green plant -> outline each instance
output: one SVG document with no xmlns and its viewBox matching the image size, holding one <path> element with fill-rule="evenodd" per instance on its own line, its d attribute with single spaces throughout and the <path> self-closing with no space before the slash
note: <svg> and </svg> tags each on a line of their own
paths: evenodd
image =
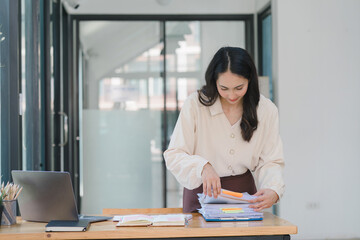
<svg viewBox="0 0 360 240">
<path fill-rule="evenodd" d="M 23 188 L 16 184 L 8 182 L 5 187 L 4 183 L 1 184 L 0 193 L 0 205 L 2 204 L 4 200 L 10 201 L 12 200 L 16 200 Z"/>
<path fill-rule="evenodd" d="M 1 191 L 0 198 L 0 207 L 3 203 L 3 201 L 7 195 L 4 188 L 1 188 L 0 193 Z"/>
</svg>

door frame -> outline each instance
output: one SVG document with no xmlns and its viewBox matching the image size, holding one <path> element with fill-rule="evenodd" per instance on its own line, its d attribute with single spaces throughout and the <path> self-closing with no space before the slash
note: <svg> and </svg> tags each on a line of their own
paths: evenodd
<svg viewBox="0 0 360 240">
<path fill-rule="evenodd" d="M 78 81 L 79 65 L 78 57 L 80 43 L 79 34 L 79 25 L 80 21 L 160 21 L 165 26 L 166 21 L 245 21 L 245 46 L 249 53 L 255 58 L 254 51 L 255 42 L 254 39 L 254 14 L 232 14 L 228 15 L 212 14 L 202 15 L 204 14 L 194 15 L 69 15 L 64 12 L 63 19 L 63 62 L 63 78 L 64 92 L 63 101 L 64 111 L 67 113 L 69 121 L 68 136 L 68 143 L 64 148 L 64 170 L 70 172 L 72 179 L 76 200 L 77 198 L 78 209 L 81 209 L 80 192 L 80 170 L 79 165 L 80 159 L 79 132 L 80 134 L 79 111 L 79 79 Z M 164 127 L 162 151 L 165 151 L 167 147 L 167 142 L 166 102 L 164 102 L 164 109 L 163 120 L 165 124 Z M 167 207 L 166 190 L 166 168 L 164 160 L 163 163 L 163 176 L 164 180 L 163 191 L 163 207 Z M 166 77 L 164 73 L 164 95 L 166 89 Z M 164 60 L 164 70 L 167 64 Z M 166 49 L 165 37 L 164 39 L 164 45 Z M 166 94 L 163 99 L 166 101 Z M 164 37 L 165 31 L 162 32 Z M 55 160 L 60 162 L 60 159 Z"/>
</svg>

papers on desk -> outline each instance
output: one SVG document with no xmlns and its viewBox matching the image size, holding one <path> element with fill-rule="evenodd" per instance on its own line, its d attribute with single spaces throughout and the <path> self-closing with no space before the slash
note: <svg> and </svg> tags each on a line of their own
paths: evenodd
<svg viewBox="0 0 360 240">
<path fill-rule="evenodd" d="M 113 221 L 119 221 L 119 223 L 115 226 L 185 226 L 186 221 L 188 221 L 192 216 L 193 215 L 178 214 L 174 214 L 154 215 L 150 215 L 136 214 L 134 215 L 133 215 L 114 216 Z"/>
<path fill-rule="evenodd" d="M 208 197 L 210 196 L 204 196 L 204 194 L 198 194 L 200 205 L 201 203 L 201 209 L 198 210 L 202 215 L 206 221 L 240 221 L 263 220 L 263 212 L 256 212 L 250 207 L 248 201 L 257 197 L 251 195 L 247 193 L 238 193 L 222 189 L 222 191 L 218 198 Z"/>
<path fill-rule="evenodd" d="M 263 220 L 263 213 L 259 212 L 255 212 L 252 208 L 248 208 L 249 204 L 203 204 L 201 209 L 199 209 L 199 213 L 201 213 L 206 221 L 242 221 Z"/>
</svg>

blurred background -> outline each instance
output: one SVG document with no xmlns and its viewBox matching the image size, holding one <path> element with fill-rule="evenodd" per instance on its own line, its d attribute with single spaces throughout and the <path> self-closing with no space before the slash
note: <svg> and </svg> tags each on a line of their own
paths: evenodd
<svg viewBox="0 0 360 240">
<path fill-rule="evenodd" d="M 360 1 L 355 0 L 145 0 L 32 0 L 0 0 L 0 135 L 1 171 L 2 181 L 11 180 L 11 169 L 70 171 L 80 212 L 100 214 L 103 208 L 143 208 L 182 207 L 182 188 L 165 167 L 162 154 L 167 147 L 180 110 L 187 96 L 204 85 L 204 72 L 214 53 L 222 46 L 244 47 L 254 58 L 260 78 L 261 93 L 272 100 L 279 107 L 281 136 L 284 143 L 286 191 L 282 200 L 269 211 L 298 226 L 298 233 L 292 239 L 360 239 L 359 203 L 360 189 Z"/>
</svg>

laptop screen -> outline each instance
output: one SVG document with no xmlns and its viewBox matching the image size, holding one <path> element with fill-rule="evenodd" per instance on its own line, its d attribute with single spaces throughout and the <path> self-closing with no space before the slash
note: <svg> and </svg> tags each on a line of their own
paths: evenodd
<svg viewBox="0 0 360 240">
<path fill-rule="evenodd" d="M 15 184 L 18 184 L 24 188 L 18 198 L 18 201 L 20 212 L 22 219 L 30 221 L 47 222 L 51 220 L 78 220 L 78 214 L 73 189 L 69 172 L 39 171 L 26 171 L 12 170 L 12 176 Z"/>
</svg>

